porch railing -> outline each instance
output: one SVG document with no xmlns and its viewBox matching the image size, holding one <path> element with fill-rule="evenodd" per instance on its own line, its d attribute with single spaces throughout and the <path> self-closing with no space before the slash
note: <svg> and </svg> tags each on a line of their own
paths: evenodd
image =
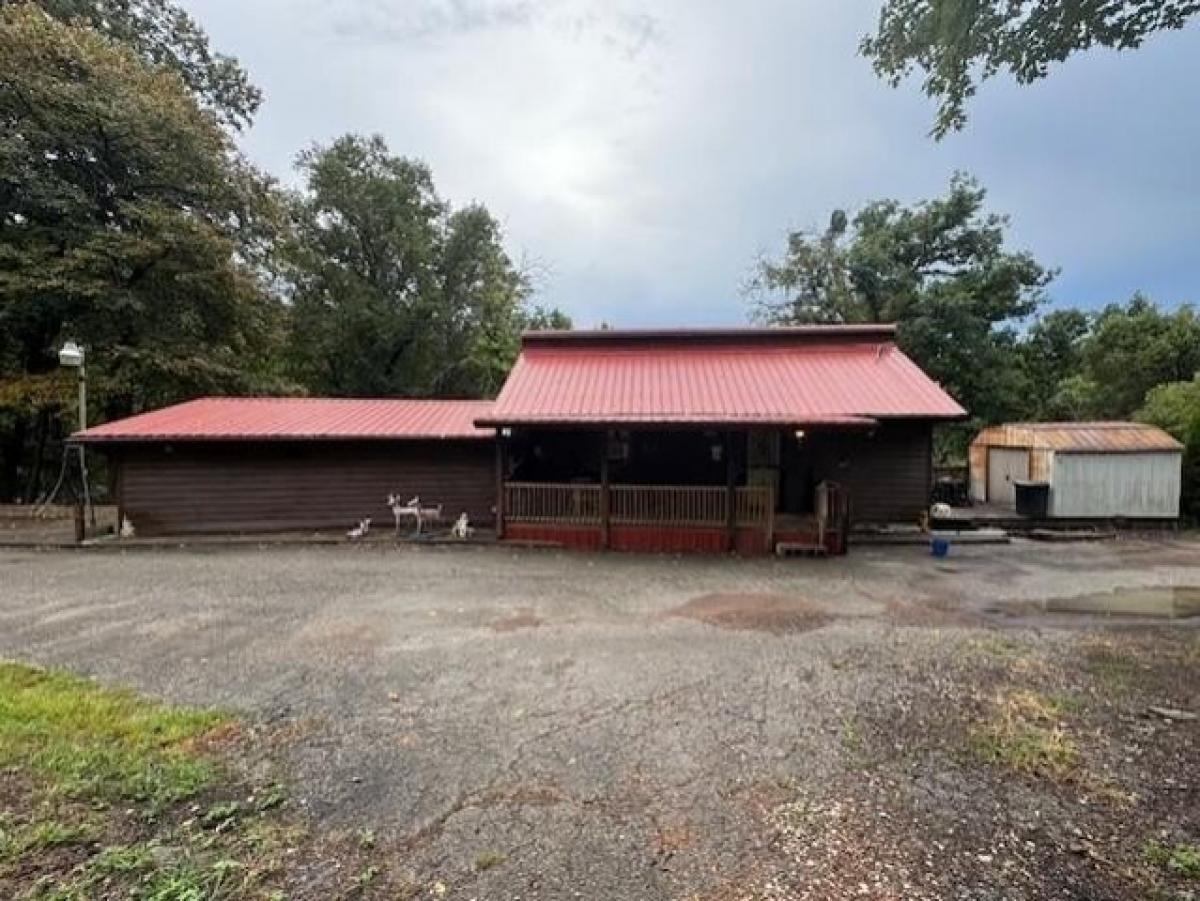
<svg viewBox="0 0 1200 901">
<path fill-rule="evenodd" d="M 525 483 L 510 482 L 505 484 L 504 516 L 512 521 L 582 524 L 599 524 L 601 520 L 601 486 L 593 484 Z"/>
<path fill-rule="evenodd" d="M 724 487 L 706 486 L 667 486 L 611 485 L 611 521 L 620 524 L 645 524 L 691 526 L 718 526 L 727 523 L 726 503 L 727 491 Z"/>
<path fill-rule="evenodd" d="M 745 486 L 735 489 L 735 521 L 738 526 L 743 527 L 769 526 L 773 523 L 775 503 L 773 488 L 766 486 Z"/>
<path fill-rule="evenodd" d="M 614 485 L 609 485 L 609 521 L 614 524 L 695 527 L 723 527 L 728 525 L 728 489 L 723 486 Z M 579 525 L 598 525 L 602 523 L 603 510 L 602 485 L 592 484 L 507 482 L 504 486 L 504 518 L 515 522 L 560 523 Z M 734 521 L 737 527 L 771 529 L 774 501 L 771 488 L 764 486 L 738 486 L 733 491 Z"/>
</svg>

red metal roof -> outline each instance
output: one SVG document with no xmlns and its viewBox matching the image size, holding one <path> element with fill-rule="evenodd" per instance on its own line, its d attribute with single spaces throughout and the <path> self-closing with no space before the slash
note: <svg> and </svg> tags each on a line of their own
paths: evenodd
<svg viewBox="0 0 1200 901">
<path fill-rule="evenodd" d="M 520 356 L 492 410 L 477 422 L 492 425 L 609 424 L 868 425 L 880 418 L 958 419 L 966 412 L 893 344 L 893 326 L 832 326 L 792 328 L 630 332 L 614 331 L 526 333 Z"/>
<path fill-rule="evenodd" d="M 490 411 L 491 401 L 382 399 L 266 398 L 207 397 L 122 419 L 75 433 L 74 438 L 88 443 L 161 440 L 208 440 L 489 439 L 493 432 L 474 426 L 474 420 Z"/>
</svg>

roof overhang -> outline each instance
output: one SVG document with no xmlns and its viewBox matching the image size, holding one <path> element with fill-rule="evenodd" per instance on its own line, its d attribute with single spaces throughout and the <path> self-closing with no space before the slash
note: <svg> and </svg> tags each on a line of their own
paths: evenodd
<svg viewBox="0 0 1200 901">
<path fill-rule="evenodd" d="M 97 447 L 124 445 L 177 444 L 199 445 L 251 443 L 258 444 L 314 443 L 333 444 L 448 442 L 485 442 L 493 440 L 494 436 L 490 432 L 481 431 L 470 435 L 459 434 L 371 435 L 350 435 L 346 436 L 319 434 L 305 435 L 251 434 L 198 436 L 173 434 L 151 435 L 88 435 L 82 432 L 73 433 L 66 440 L 67 444 Z M 490 426 L 479 426 L 484 430 Z"/>
<path fill-rule="evenodd" d="M 581 416 L 568 418 L 558 417 L 535 417 L 504 420 L 487 418 L 475 421 L 477 426 L 495 428 L 613 429 L 680 430 L 729 430 L 794 428 L 868 430 L 879 426 L 879 419 L 871 417 L 841 417 L 820 419 L 764 418 L 679 417 L 674 418 L 654 417 L 637 418 L 631 417 L 610 418 Z"/>
</svg>

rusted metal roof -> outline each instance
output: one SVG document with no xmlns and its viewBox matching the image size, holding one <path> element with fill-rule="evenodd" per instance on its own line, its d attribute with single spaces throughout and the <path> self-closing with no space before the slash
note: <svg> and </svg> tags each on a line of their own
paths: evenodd
<svg viewBox="0 0 1200 901">
<path fill-rule="evenodd" d="M 985 428 L 972 443 L 974 447 L 1001 446 L 1024 447 L 1065 452 L 1101 453 L 1129 453 L 1163 451 L 1182 451 L 1183 445 L 1160 428 L 1148 424 L 1120 421 L 1012 423 Z"/>
<path fill-rule="evenodd" d="M 893 326 L 817 326 L 796 328 L 645 331 L 536 332 L 524 335 L 520 356 L 492 410 L 477 422 L 489 425 L 691 425 L 695 426 L 806 425 L 868 426 L 880 418 L 956 419 L 966 415 L 963 409 L 894 345 Z"/>
<path fill-rule="evenodd" d="M 72 439 L 88 443 L 164 440 L 178 441 L 271 440 L 342 440 L 489 439 L 494 433 L 475 426 L 474 420 L 490 411 L 491 401 L 388 399 L 268 398 L 207 397 L 122 419 L 76 433 Z"/>
</svg>

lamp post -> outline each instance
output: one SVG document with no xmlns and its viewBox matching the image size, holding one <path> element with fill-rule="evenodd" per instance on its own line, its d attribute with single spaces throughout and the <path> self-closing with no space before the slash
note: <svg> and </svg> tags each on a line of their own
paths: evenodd
<svg viewBox="0 0 1200 901">
<path fill-rule="evenodd" d="M 58 353 L 60 365 L 66 368 L 78 369 L 78 392 L 79 426 L 80 431 L 87 429 L 87 404 L 85 350 L 73 341 L 66 341 Z M 91 526 L 95 529 L 95 515 L 91 503 L 84 444 L 78 443 L 78 450 L 84 500 Z"/>
</svg>

